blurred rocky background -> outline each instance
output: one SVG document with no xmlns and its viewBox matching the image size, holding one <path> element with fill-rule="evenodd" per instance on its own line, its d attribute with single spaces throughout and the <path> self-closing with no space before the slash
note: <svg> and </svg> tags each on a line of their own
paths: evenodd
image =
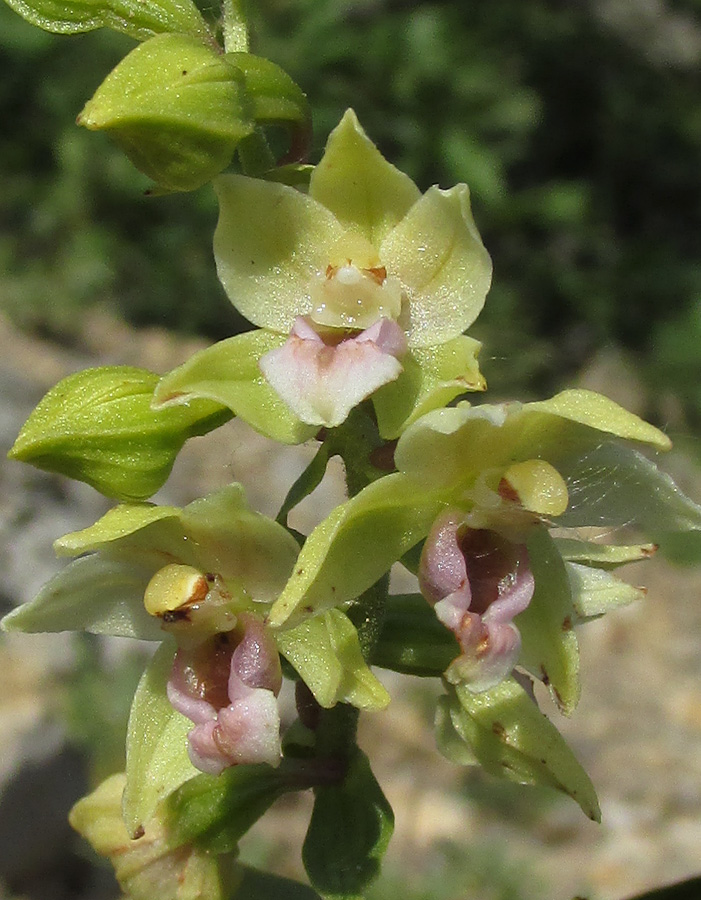
<svg viewBox="0 0 701 900">
<path fill-rule="evenodd" d="M 692 0 L 493 0 L 489 3 L 384 0 L 258 0 L 253 6 L 257 48 L 289 70 L 308 93 L 316 118 L 316 156 L 343 109 L 351 104 L 382 150 L 424 187 L 464 180 L 471 185 L 476 220 L 495 261 L 495 285 L 473 333 L 484 341 L 483 364 L 493 398 L 540 396 L 571 383 L 599 389 L 670 431 L 679 450 L 662 462 L 693 497 L 701 498 L 698 437 L 701 424 L 701 267 L 698 250 L 701 216 L 701 2 Z M 629 573 L 650 588 L 646 601 L 581 631 L 584 697 L 571 722 L 551 711 L 600 790 L 604 825 L 588 823 L 573 803 L 546 792 L 497 783 L 478 772 L 456 770 L 436 753 L 430 728 L 435 684 L 388 680 L 394 703 L 386 713 L 367 718 L 363 741 L 398 816 L 386 872 L 370 900 L 572 900 L 619 900 L 701 870 L 701 574 L 659 558 Z M 157 199 L 142 196 L 146 183 L 105 139 L 74 127 L 75 116 L 106 73 L 133 44 L 107 32 L 57 38 L 30 27 L 3 5 L 0 9 L 0 310 L 0 451 L 6 452 L 35 402 L 62 376 L 91 364 L 130 363 L 165 372 L 203 344 L 243 328 L 216 281 L 210 252 L 216 209 L 210 191 Z M 67 809 L 98 779 L 123 765 L 123 735 L 129 701 L 148 650 L 139 644 L 57 635 L 0 637 L 0 898 L 99 900 L 116 896 L 116 887 L 65 824 Z M 91 489 L 5 461 L 0 465 L 0 605 L 4 611 L 31 597 L 57 566 L 50 547 L 55 537 L 94 522 L 108 504 Z M 181 504 L 234 479 L 245 482 L 253 506 L 272 514 L 311 452 L 309 447 L 280 451 L 235 421 L 206 437 L 189 441 L 158 501 Z M 296 875 L 307 798 L 279 803 L 245 840 L 244 858 Z M 341 496 L 337 469 L 299 513 L 298 527 L 308 528 Z"/>
</svg>

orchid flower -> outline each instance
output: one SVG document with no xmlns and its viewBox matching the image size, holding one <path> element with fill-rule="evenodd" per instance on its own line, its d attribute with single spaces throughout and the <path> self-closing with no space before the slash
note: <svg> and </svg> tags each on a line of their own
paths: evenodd
<svg viewBox="0 0 701 900">
<path fill-rule="evenodd" d="M 321 426 L 340 426 L 354 406 L 371 395 L 383 438 L 395 438 L 411 420 L 467 391 L 485 388 L 475 360 L 480 344 L 462 335 L 481 311 L 491 280 L 491 263 L 473 222 L 466 184 L 445 191 L 433 186 L 423 196 L 408 177 L 385 160 L 363 131 L 351 110 L 331 134 L 324 155 L 311 176 L 308 195 L 282 184 L 234 175 L 222 176 L 215 181 L 221 212 L 213 243 L 219 277 L 233 304 L 262 332 L 232 338 L 201 353 L 162 380 L 155 394 L 156 405 L 178 404 L 197 396 L 218 400 L 263 431 L 286 441 L 303 440 Z M 279 424 L 281 408 L 286 410 L 288 429 Z"/>
<path fill-rule="evenodd" d="M 618 547 L 581 539 L 581 527 L 619 528 L 634 524 L 655 541 L 667 532 L 701 528 L 701 509 L 678 490 L 669 477 L 623 441 L 630 440 L 666 450 L 671 443 L 663 433 L 597 393 L 571 389 L 543 402 L 471 406 L 467 403 L 429 413 L 410 426 L 400 438 L 395 455 L 398 472 L 380 479 L 332 513 L 308 538 L 289 582 L 272 608 L 269 621 L 277 626 L 355 597 L 413 547 L 426 539 L 419 571 L 423 591 L 441 619 L 457 635 L 462 658 L 448 669 L 449 677 L 476 691 L 507 677 L 516 663 L 549 685 L 558 704 L 569 713 L 579 696 L 577 643 L 572 626 L 642 595 L 610 574 L 611 566 L 650 555 L 654 548 L 648 543 Z M 393 536 L 378 542 L 378 532 Z"/>
<path fill-rule="evenodd" d="M 29 632 L 79 630 L 163 642 L 147 667 L 133 701 L 128 738 L 125 819 L 133 833 L 146 821 L 161 798 L 201 770 L 215 775 L 231 765 L 258 763 L 277 766 L 281 756 L 280 719 L 276 698 L 281 685 L 280 652 L 288 658 L 322 707 L 347 702 L 368 710 L 384 707 L 390 698 L 363 660 L 355 628 L 341 610 L 330 610 L 294 629 L 276 632 L 266 624 L 267 614 L 291 574 L 298 552 L 298 543 L 281 525 L 247 508 L 241 485 L 233 484 L 181 508 L 142 503 L 123 504 L 111 510 L 91 527 L 62 537 L 55 545 L 58 554 L 79 556 L 46 584 L 35 599 L 15 610 L 3 620 L 3 629 Z"/>
</svg>

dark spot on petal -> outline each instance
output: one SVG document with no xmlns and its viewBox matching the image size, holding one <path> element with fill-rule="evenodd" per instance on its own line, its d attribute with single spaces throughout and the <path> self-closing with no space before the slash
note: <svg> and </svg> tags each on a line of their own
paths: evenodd
<svg viewBox="0 0 701 900">
<path fill-rule="evenodd" d="M 187 70 L 182 70 L 182 75 L 185 76 L 187 75 Z"/>
<path fill-rule="evenodd" d="M 498 495 L 504 500 L 509 502 L 520 503 L 520 497 L 518 493 L 508 480 L 506 478 L 502 478 L 498 485 Z"/>
<path fill-rule="evenodd" d="M 499 721 L 494 721 L 492 725 L 492 732 L 501 740 L 506 740 L 506 731 L 503 725 Z"/>
<path fill-rule="evenodd" d="M 143 825 L 139 825 L 135 831 L 134 833 L 133 840 L 137 840 L 143 837 L 145 833 L 145 829 L 144 829 Z"/>
<path fill-rule="evenodd" d="M 541 673 L 541 679 L 544 685 L 550 685 L 550 679 L 548 674 L 543 665 L 540 669 Z"/>
<path fill-rule="evenodd" d="M 572 623 L 571 619 L 568 615 L 562 622 L 562 631 L 565 632 L 572 630 Z"/>
<path fill-rule="evenodd" d="M 296 574 L 297 576 L 301 576 L 303 574 L 304 570 L 303 568 L 300 568 L 296 570 Z"/>
</svg>

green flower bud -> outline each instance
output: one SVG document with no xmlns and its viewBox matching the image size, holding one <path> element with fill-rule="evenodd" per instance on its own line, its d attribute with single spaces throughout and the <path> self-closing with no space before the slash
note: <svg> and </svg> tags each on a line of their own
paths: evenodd
<svg viewBox="0 0 701 900">
<path fill-rule="evenodd" d="M 163 34 L 146 41 L 126 56 L 108 76 L 78 117 L 78 123 L 92 130 L 106 131 L 124 151 L 138 169 L 153 179 L 164 191 L 184 191 L 196 189 L 210 180 L 228 165 L 238 142 L 253 131 L 254 123 L 248 110 L 243 73 L 225 57 L 194 38 L 177 34 Z"/>
<path fill-rule="evenodd" d="M 188 405 L 153 411 L 151 401 L 158 376 L 146 370 L 123 366 L 114 366 L 85 370 L 65 378 L 45 396 L 26 422 L 9 454 L 10 458 L 28 462 L 41 469 L 62 474 L 88 483 L 107 496 L 127 500 L 140 500 L 151 496 L 167 479 L 178 452 L 188 437 L 204 434 L 226 421 L 231 414 L 213 401 L 197 400 Z"/>
<path fill-rule="evenodd" d="M 138 40 L 145 40 L 162 32 L 174 32 L 207 39 L 209 35 L 208 27 L 194 3 L 189 0 L 8 0 L 8 5 L 29 22 L 47 31 L 64 34 L 85 32 L 105 27 L 124 33 Z"/>
</svg>

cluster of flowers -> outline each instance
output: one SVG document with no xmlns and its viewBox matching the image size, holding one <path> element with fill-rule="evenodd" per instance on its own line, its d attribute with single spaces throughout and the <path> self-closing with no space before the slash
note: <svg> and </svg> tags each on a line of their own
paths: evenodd
<svg viewBox="0 0 701 900">
<path fill-rule="evenodd" d="M 221 211 L 213 245 L 220 278 L 233 303 L 258 329 L 215 344 L 163 377 L 117 366 L 71 377 L 46 396 L 17 439 L 15 457 L 76 476 L 125 501 L 89 528 L 58 540 L 57 552 L 78 557 L 48 583 L 37 597 L 4 619 L 6 630 L 43 631 L 80 629 L 162 642 L 139 685 L 130 720 L 126 780 L 112 781 L 76 809 L 73 821 L 98 845 L 124 862 L 124 846 L 143 847 L 165 802 L 200 772 L 216 777 L 235 766 L 285 770 L 280 761 L 299 753 L 301 729 L 312 747 L 314 723 L 297 724 L 294 740 L 282 736 L 277 700 L 283 672 L 300 681 L 321 711 L 342 703 L 366 710 L 382 709 L 390 698 L 369 665 L 444 678 L 445 692 L 436 713 L 437 746 L 448 757 L 521 782 L 550 784 L 572 795 L 592 819 L 600 815 L 593 787 L 555 728 L 537 709 L 532 680 L 547 684 L 559 709 L 570 714 L 579 699 L 577 626 L 643 595 L 612 573 L 616 566 L 650 556 L 665 532 L 701 527 L 701 510 L 629 442 L 664 451 L 670 444 L 665 434 L 598 394 L 570 389 L 544 402 L 471 404 L 458 396 L 486 389 L 477 362 L 479 342 L 463 334 L 483 308 L 492 268 L 472 219 L 466 185 L 421 194 L 411 180 L 385 160 L 349 111 L 333 133 L 306 193 L 277 182 L 226 174 L 215 181 Z M 364 469 L 364 484 L 301 542 L 288 528 L 249 509 L 240 486 L 232 485 L 180 509 L 143 503 L 165 479 L 183 440 L 217 426 L 233 413 L 280 443 L 320 440 L 320 459 L 353 445 L 345 465 Z M 388 597 L 383 626 L 370 647 L 363 645 L 352 620 L 353 604 L 399 561 L 418 576 L 420 594 Z M 123 792 L 124 823 L 118 839 L 95 838 L 95 808 L 114 817 Z M 642 531 L 642 543 L 610 544 L 599 536 L 620 534 L 633 523 Z M 297 500 L 319 483 L 324 465 L 299 488 Z M 157 857 L 172 858 L 174 846 L 161 837 Z M 373 436 L 358 436 L 358 406 Z"/>
</svg>

